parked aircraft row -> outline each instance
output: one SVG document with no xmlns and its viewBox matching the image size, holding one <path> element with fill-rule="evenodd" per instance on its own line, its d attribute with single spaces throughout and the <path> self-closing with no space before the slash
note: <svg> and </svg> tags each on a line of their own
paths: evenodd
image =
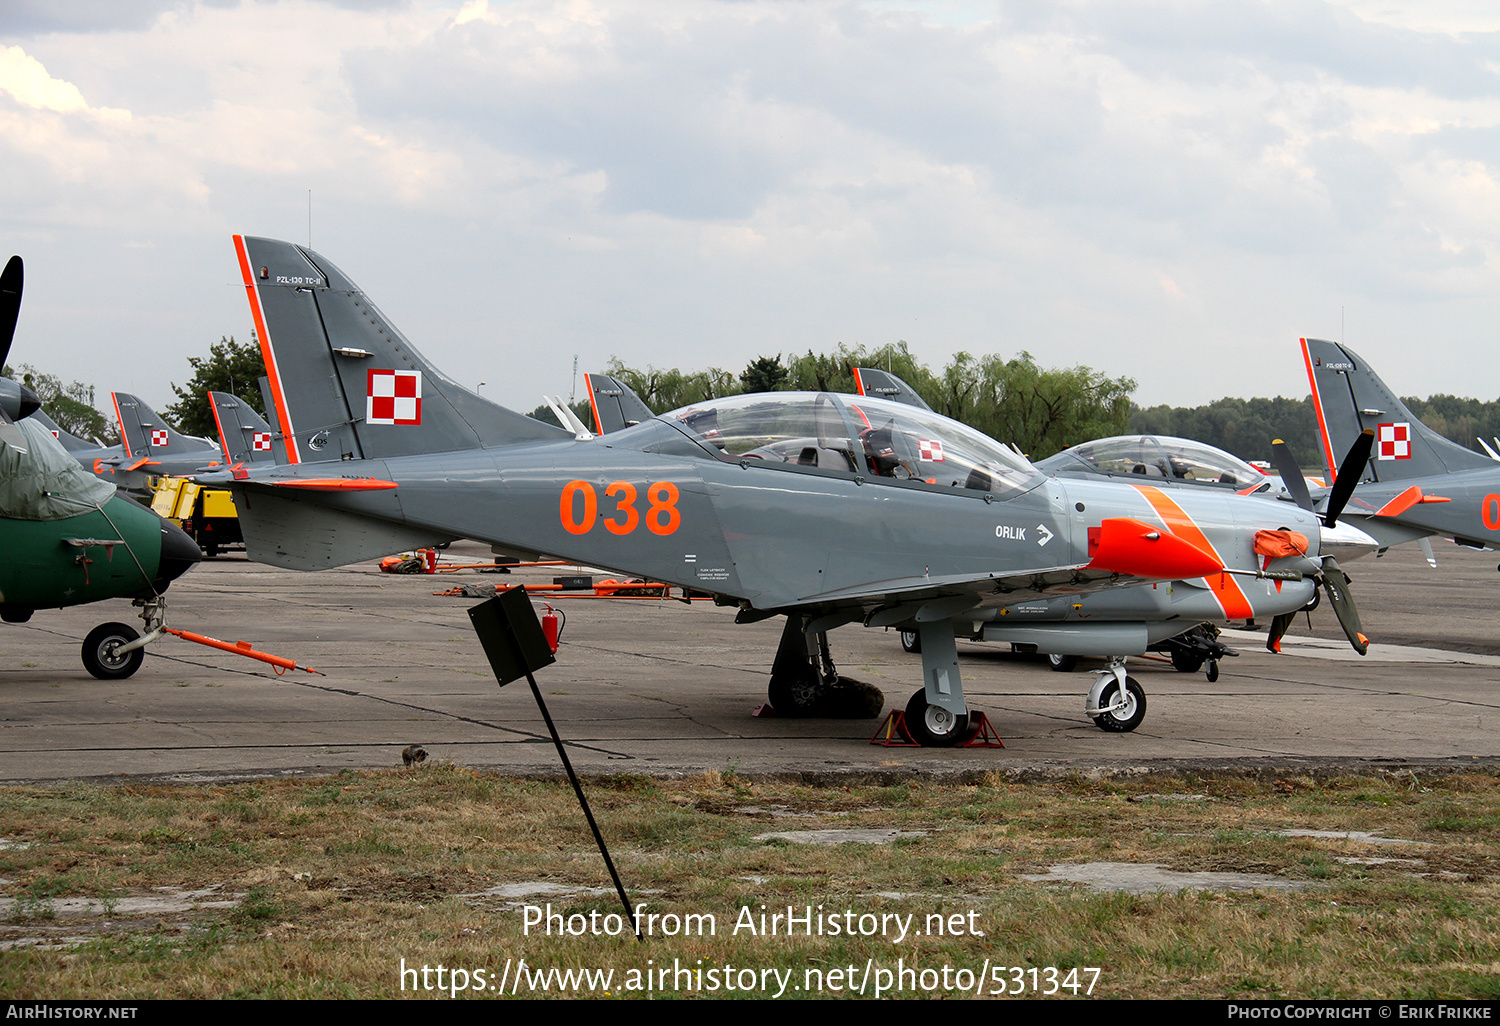
<svg viewBox="0 0 1500 1026">
<path fill-rule="evenodd" d="M 1278 482 L 1225 453 L 1181 440 L 1136 437 L 1093 442 L 1034 465 L 1016 450 L 931 411 L 905 382 L 868 367 L 855 371 L 861 394 L 769 393 L 721 398 L 656 416 L 621 381 L 589 375 L 595 433 L 564 412 L 562 430 L 498 406 L 465 389 L 428 362 L 335 265 L 307 248 L 237 235 L 236 252 L 266 366 L 273 426 L 235 397 L 214 394 L 220 452 L 183 438 L 131 396 L 116 396 L 123 452 L 88 454 L 90 469 L 193 473 L 198 481 L 232 489 L 252 559 L 310 571 L 467 536 L 519 555 L 545 554 L 710 592 L 743 622 L 787 618 L 769 680 L 772 704 L 789 715 L 869 715 L 882 705 L 872 690 L 837 673 L 827 634 L 842 625 L 904 629 L 920 639 L 923 681 L 906 705 L 908 727 L 923 744 L 953 744 L 969 719 L 955 639 L 1008 641 L 1058 655 L 1107 657 L 1086 699 L 1086 711 L 1103 730 L 1129 731 L 1145 718 L 1146 694 L 1124 670 L 1125 658 L 1205 623 L 1271 617 L 1274 639 L 1322 587 L 1358 651 L 1366 645 L 1339 559 L 1438 532 L 1489 545 L 1500 527 L 1496 463 L 1436 439 L 1486 466 L 1476 466 L 1439 446 L 1352 353 L 1327 343 L 1304 341 L 1329 463 L 1344 462 L 1330 487 L 1310 492 L 1290 462 Z M 1476 475 L 1460 489 L 1418 479 L 1434 457 Z M 0 391 L 9 422 L 24 418 L 24 397 Z M 1375 397 L 1343 414 L 1339 386 Z M 2 585 L 3 609 L 15 612 L 71 601 L 18 603 Z M 1464 510 L 1477 509 L 1485 532 L 1470 531 Z M 12 454 L 18 423 L 0 426 Z M 1449 520 L 1420 508 L 1448 503 Z M 18 518 L 2 507 L 7 532 Z"/>
</svg>

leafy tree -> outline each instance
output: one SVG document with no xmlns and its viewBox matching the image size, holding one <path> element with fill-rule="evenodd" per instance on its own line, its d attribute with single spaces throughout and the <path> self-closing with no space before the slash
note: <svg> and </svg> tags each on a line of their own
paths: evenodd
<svg viewBox="0 0 1500 1026">
<path fill-rule="evenodd" d="M 775 391 L 781 389 L 789 378 L 789 371 L 781 362 L 779 353 L 776 357 L 759 357 L 752 361 L 738 376 L 744 393 L 755 393 Z"/>
<path fill-rule="evenodd" d="M 230 335 L 209 346 L 209 357 L 189 357 L 188 361 L 195 373 L 185 386 L 171 386 L 179 401 L 165 408 L 162 413 L 174 421 L 178 430 L 186 434 L 217 438 L 217 428 L 207 394 L 211 390 L 229 393 L 244 401 L 264 417 L 265 412 L 257 380 L 266 373 L 258 343 L 239 344 Z"/>
<path fill-rule="evenodd" d="M 118 442 L 118 432 L 113 420 L 106 417 L 95 408 L 95 387 L 78 381 L 66 385 L 56 376 L 42 373 L 29 364 L 21 364 L 19 378 L 9 365 L 3 369 L 3 375 L 19 381 L 33 390 L 41 401 L 43 410 L 62 430 L 107 446 Z"/>
<path fill-rule="evenodd" d="M 697 373 L 685 373 L 677 369 L 660 370 L 649 366 L 643 371 L 627 367 L 617 358 L 612 358 L 608 366 L 608 373 L 616 377 L 630 387 L 653 413 L 661 413 L 710 399 L 738 393 L 740 389 L 734 377 L 730 372 L 714 367 Z"/>
<path fill-rule="evenodd" d="M 937 411 L 978 428 L 1001 441 L 1013 442 L 1038 459 L 1074 443 L 1127 431 L 1134 380 L 1109 377 L 1085 367 L 1055 370 L 1041 369 L 1028 352 L 1011 360 L 960 353 L 937 375 L 916 360 L 903 340 L 873 349 L 840 345 L 830 354 L 808 353 L 783 366 L 779 356 L 757 358 L 738 379 L 744 391 L 773 387 L 846 393 L 854 391 L 852 366 L 882 367 L 902 378 Z M 689 375 L 677 370 L 634 370 L 612 359 L 609 372 L 634 389 L 651 410 L 658 412 L 741 391 L 727 373 L 716 369 Z"/>
<path fill-rule="evenodd" d="M 1189 438 L 1222 448 L 1246 460 L 1271 460 L 1271 443 L 1278 438 L 1285 440 L 1305 472 L 1318 470 L 1323 463 L 1321 444 L 1310 396 L 1300 400 L 1283 397 L 1242 399 L 1226 398 L 1195 408 L 1162 406 L 1132 410 L 1130 431 L 1135 432 Z"/>
</svg>

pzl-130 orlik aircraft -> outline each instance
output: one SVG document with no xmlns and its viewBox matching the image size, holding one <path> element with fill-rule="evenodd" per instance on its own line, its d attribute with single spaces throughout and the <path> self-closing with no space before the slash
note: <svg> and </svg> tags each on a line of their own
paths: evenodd
<svg viewBox="0 0 1500 1026">
<path fill-rule="evenodd" d="M 232 487 L 251 558 L 283 567 L 317 570 L 463 536 L 515 553 L 551 556 L 711 592 L 747 623 L 783 614 L 788 618 L 769 682 L 772 702 L 783 713 L 873 715 L 871 694 L 836 674 L 825 633 L 844 624 L 916 628 L 921 638 L 924 684 L 906 705 L 908 728 L 923 744 L 952 745 L 964 735 L 968 714 L 954 638 L 1028 641 L 1027 608 L 1063 596 L 1082 614 L 1118 587 L 1182 581 L 1156 617 L 1080 624 L 1075 633 L 1089 652 L 1134 652 L 1190 623 L 1233 616 L 1286 614 L 1307 604 L 1325 573 L 1319 521 L 1307 510 L 1217 492 L 1046 477 L 1011 449 L 955 421 L 878 398 L 783 392 L 732 396 L 651 418 L 600 438 L 556 428 L 485 401 L 434 369 L 336 266 L 302 246 L 236 236 L 237 254 L 269 375 L 288 463 L 242 467 L 197 479 Z M 1118 667 L 1092 688 L 1085 711 L 1106 730 L 1134 730 L 1145 714 L 1145 694 Z"/>
<path fill-rule="evenodd" d="M 1373 457 L 1360 476 L 1346 513 L 1384 547 L 1416 540 L 1430 564 L 1437 564 L 1428 538 L 1440 534 L 1472 548 L 1500 548 L 1500 462 L 1457 444 L 1420 423 L 1360 356 L 1345 346 L 1325 340 L 1303 339 L 1301 345 L 1326 458 L 1332 468 L 1332 455 L 1365 430 L 1375 432 Z"/>
</svg>

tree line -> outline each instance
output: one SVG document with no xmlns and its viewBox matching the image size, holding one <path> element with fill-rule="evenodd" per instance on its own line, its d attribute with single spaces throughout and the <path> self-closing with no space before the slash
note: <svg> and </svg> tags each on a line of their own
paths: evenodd
<svg viewBox="0 0 1500 1026">
<path fill-rule="evenodd" d="M 1130 401 L 1137 383 L 1129 377 L 1112 377 L 1088 367 L 1045 368 L 1027 351 L 1008 359 L 997 354 L 957 353 L 938 371 L 916 359 L 904 340 L 876 347 L 837 345 L 831 352 L 757 356 L 738 373 L 715 367 L 694 371 L 631 366 L 612 358 L 606 370 L 632 388 L 655 414 L 732 394 L 788 390 L 854 393 L 853 367 L 879 367 L 905 380 L 933 409 L 1041 460 L 1066 447 L 1097 438 L 1130 433 L 1177 436 L 1214 445 L 1247 460 L 1269 460 L 1273 439 L 1285 439 L 1306 470 L 1320 466 L 1321 450 L 1311 398 L 1225 398 L 1198 407 L 1136 406 Z M 171 385 L 179 401 L 162 411 L 181 432 L 214 437 L 217 431 L 205 396 L 208 388 L 233 393 L 264 414 L 257 381 L 264 373 L 259 346 L 253 341 L 242 344 L 227 336 L 209 346 L 208 356 L 188 358 L 192 374 L 186 386 Z M 118 439 L 115 424 L 95 409 L 93 385 L 62 380 L 22 364 L 19 376 L 7 366 L 3 372 L 35 389 L 48 413 L 64 430 L 108 444 Z M 1417 419 L 1460 445 L 1475 449 L 1475 437 L 1500 438 L 1500 402 L 1441 395 L 1402 398 Z M 530 414 L 554 424 L 556 419 L 544 404 Z M 587 399 L 572 406 L 582 421 L 589 421 Z"/>
</svg>

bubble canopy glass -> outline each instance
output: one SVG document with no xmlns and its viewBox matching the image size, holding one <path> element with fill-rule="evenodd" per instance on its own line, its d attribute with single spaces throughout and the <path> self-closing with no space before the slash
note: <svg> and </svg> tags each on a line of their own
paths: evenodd
<svg viewBox="0 0 1500 1026">
<path fill-rule="evenodd" d="M 1045 473 L 1072 476 L 1088 474 L 1123 475 L 1243 488 L 1270 480 L 1263 472 L 1229 453 L 1204 443 L 1173 436 L 1117 436 L 1077 445 L 1038 463 L 1037 467 Z"/>
<path fill-rule="evenodd" d="M 873 397 L 838 396 L 831 393 L 773 392 L 730 396 L 685 407 L 607 437 L 608 444 L 664 452 L 660 431 L 662 425 L 672 426 L 698 443 L 704 455 L 741 463 L 756 461 L 768 467 L 797 468 L 860 477 L 866 480 L 973 491 L 1004 496 L 1027 491 L 1043 481 L 1043 476 L 1019 454 L 977 431 L 935 413 Z"/>
</svg>

